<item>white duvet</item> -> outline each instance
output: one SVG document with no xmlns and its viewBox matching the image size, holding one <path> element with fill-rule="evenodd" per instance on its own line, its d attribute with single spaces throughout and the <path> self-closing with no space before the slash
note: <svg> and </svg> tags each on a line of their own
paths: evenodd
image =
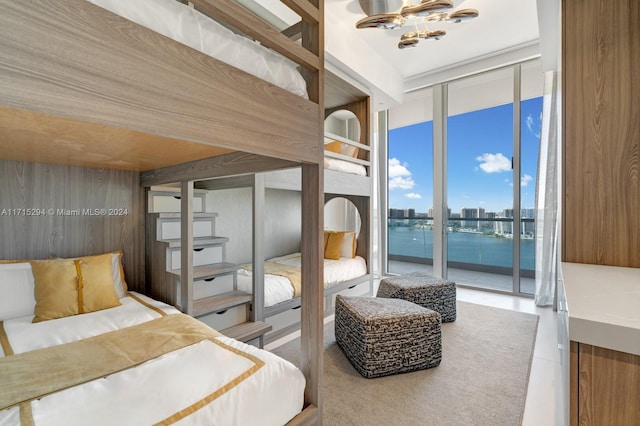
<svg viewBox="0 0 640 426">
<path fill-rule="evenodd" d="M 167 354 L 130 369 L 49 395 L 31 403 L 35 425 L 141 425 L 154 424 L 193 404 L 215 395 L 213 400 L 177 422 L 186 425 L 283 425 L 302 410 L 305 379 L 301 372 L 290 363 L 270 353 L 226 337 L 216 337 L 222 345 L 207 340 Z M 159 313 L 126 296 L 119 307 L 35 324 L 27 317 L 4 321 L 4 327 L 15 354 L 74 341 L 159 318 Z M 20 425 L 19 407 L 0 410 L 0 425 Z M 255 363 L 250 357 L 239 355 L 237 351 L 252 355 L 266 364 L 243 380 L 237 379 Z M 179 313 L 174 308 L 140 295 L 135 295 L 169 314 Z"/>
<path fill-rule="evenodd" d="M 92 3 L 118 15 L 208 55 L 307 99 L 306 82 L 298 71 L 295 64 L 275 52 L 229 30 L 210 18 L 175 0 L 87 0 Z"/>
<path fill-rule="evenodd" d="M 324 259 L 324 288 L 327 289 L 339 283 L 359 277 L 367 273 L 366 261 L 360 255 L 353 258 L 347 258 L 343 257 L 338 260 Z M 292 299 L 294 293 L 292 285 L 288 279 L 279 275 L 265 274 L 264 281 L 264 289 L 265 307 L 272 306 L 283 301 Z M 238 277 L 237 281 L 239 290 L 252 293 L 252 272 L 241 268 L 238 272 Z M 287 255 L 273 258 L 268 260 L 269 261 L 287 265 L 300 267 L 301 263 L 301 253 L 294 253 Z"/>
</svg>

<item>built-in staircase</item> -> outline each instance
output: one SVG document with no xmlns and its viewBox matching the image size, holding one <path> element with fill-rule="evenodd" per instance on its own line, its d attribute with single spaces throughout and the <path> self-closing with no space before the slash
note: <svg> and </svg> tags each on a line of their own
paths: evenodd
<svg viewBox="0 0 640 426">
<path fill-rule="evenodd" d="M 182 218 L 180 211 L 180 189 L 169 187 L 152 187 L 148 194 L 146 270 L 147 288 L 151 296 L 170 304 L 214 327 L 223 334 L 241 341 L 248 342 L 258 338 L 258 345 L 262 346 L 264 334 L 271 330 L 271 326 L 261 321 L 251 321 L 251 310 L 253 302 L 253 294 L 237 290 L 237 272 L 240 266 L 226 261 L 226 244 L 230 239 L 215 235 L 215 223 L 218 213 L 206 212 L 206 191 L 194 190 L 193 205 L 194 212 L 192 226 L 193 265 L 191 274 L 182 274 L 181 266 L 182 246 L 183 242 L 181 238 Z M 231 310 L 236 310 L 230 319 L 221 317 Z M 182 282 L 184 275 L 190 275 L 192 282 Z M 182 301 L 183 294 L 191 294 L 191 300 Z M 185 291 L 186 286 L 192 291 Z"/>
</svg>

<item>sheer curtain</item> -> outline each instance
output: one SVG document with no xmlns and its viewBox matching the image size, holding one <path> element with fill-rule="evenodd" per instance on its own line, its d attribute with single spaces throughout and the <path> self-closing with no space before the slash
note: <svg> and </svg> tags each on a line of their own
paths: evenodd
<svg viewBox="0 0 640 426">
<path fill-rule="evenodd" d="M 559 149 L 559 108 L 557 71 L 546 71 L 545 76 L 542 118 L 541 142 L 538 166 L 538 176 L 536 192 L 536 207 L 535 214 L 536 226 L 535 249 L 535 277 L 536 282 L 535 303 L 539 306 L 549 306 L 554 304 L 557 273 L 557 260 L 559 245 L 559 208 L 560 186 L 559 162 L 560 158 Z"/>
</svg>

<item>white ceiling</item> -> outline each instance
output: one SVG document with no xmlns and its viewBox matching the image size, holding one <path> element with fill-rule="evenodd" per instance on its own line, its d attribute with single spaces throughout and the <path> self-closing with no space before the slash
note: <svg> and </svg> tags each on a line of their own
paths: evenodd
<svg viewBox="0 0 640 426">
<path fill-rule="evenodd" d="M 411 27 L 391 30 L 375 29 L 355 29 L 355 23 L 365 16 L 357 0 L 325 0 L 325 8 L 333 18 L 339 20 L 343 25 L 338 26 L 333 20 L 326 20 L 325 32 L 334 31 L 336 27 L 344 32 L 345 27 L 350 31 L 342 35 L 347 43 L 352 36 L 361 39 L 377 51 L 405 78 L 432 72 L 483 57 L 537 42 L 539 37 L 536 4 L 536 0 L 474 0 L 458 1 L 454 10 L 462 8 L 476 8 L 479 12 L 479 17 L 469 22 L 458 24 L 436 23 L 430 25 L 428 29 L 444 29 L 448 34 L 440 40 L 421 41 L 417 47 L 401 50 L 397 48 L 398 41 L 402 33 L 411 31 Z"/>
<path fill-rule="evenodd" d="M 393 30 L 373 29 L 356 29 L 355 23 L 366 15 L 357 0 L 325 0 L 325 63 L 328 70 L 372 94 L 375 100 L 374 106 L 375 110 L 388 108 L 402 103 L 403 93 L 435 83 L 496 67 L 503 64 L 532 58 L 540 55 L 538 13 L 538 8 L 546 4 L 557 3 L 557 0 L 454 0 L 454 10 L 473 7 L 479 11 L 479 17 L 469 22 L 458 24 L 436 23 L 430 25 L 429 29 L 444 29 L 448 34 L 440 40 L 421 40 L 416 48 L 400 50 L 397 46 L 401 34 L 412 29 L 407 27 Z M 241 4 L 258 6 L 272 15 L 271 22 L 283 29 L 300 19 L 278 0 L 238 0 Z M 396 4 L 400 1 L 419 1 L 415 0 L 380 0 L 389 4 Z M 552 14 L 557 11 L 552 7 L 547 7 Z"/>
</svg>

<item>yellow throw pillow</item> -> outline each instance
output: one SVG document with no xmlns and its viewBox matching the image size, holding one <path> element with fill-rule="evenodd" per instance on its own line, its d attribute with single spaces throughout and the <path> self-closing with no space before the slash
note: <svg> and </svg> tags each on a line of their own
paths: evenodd
<svg viewBox="0 0 640 426">
<path fill-rule="evenodd" d="M 81 313 L 91 312 L 121 305 L 114 287 L 114 281 L 112 271 L 112 254 L 108 253 L 101 255 L 81 257 L 77 261 L 79 261 L 83 287 L 82 291 L 83 305 Z"/>
<path fill-rule="evenodd" d="M 330 231 L 328 239 L 325 249 L 324 257 L 327 259 L 339 260 L 343 241 L 345 232 L 338 232 Z"/>
<path fill-rule="evenodd" d="M 359 149 L 357 147 L 349 144 L 337 141 L 324 144 L 325 150 L 340 154 L 354 158 L 358 157 Z"/>
<path fill-rule="evenodd" d="M 89 256 L 74 259 L 62 259 L 31 261 L 35 284 L 35 297 L 36 301 L 34 322 L 38 322 L 48 320 L 115 307 L 120 305 L 114 286 L 114 281 L 112 271 L 112 254 L 108 253 L 103 255 Z"/>
<path fill-rule="evenodd" d="M 36 302 L 33 323 L 74 315 L 78 313 L 77 271 L 74 260 L 58 260 L 53 259 L 47 260 L 30 261 L 35 282 L 34 293 Z"/>
</svg>

